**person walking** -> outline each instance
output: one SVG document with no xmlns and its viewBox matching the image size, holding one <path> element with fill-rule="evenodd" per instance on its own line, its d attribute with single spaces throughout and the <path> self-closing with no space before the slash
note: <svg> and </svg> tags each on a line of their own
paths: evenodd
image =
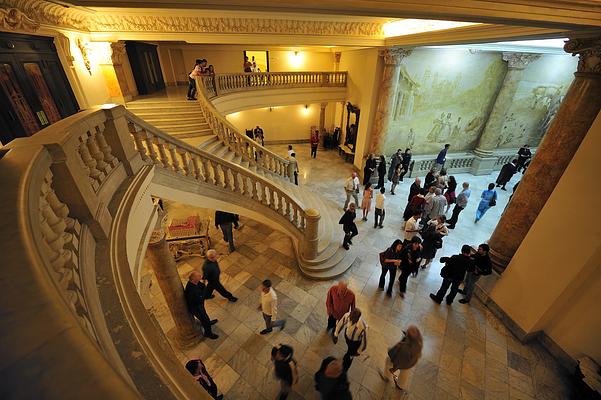
<svg viewBox="0 0 601 400">
<path fill-rule="evenodd" d="M 370 182 L 368 182 L 365 186 L 364 190 L 363 195 L 361 206 L 363 216 L 362 219 L 363 221 L 367 221 L 367 217 L 369 212 L 371 208 L 371 204 L 373 195 L 373 190 L 372 186 Z"/>
<path fill-rule="evenodd" d="M 204 332 L 204 337 L 211 339 L 216 339 L 220 337 L 212 332 L 212 326 L 219 321 L 217 319 L 211 320 L 206 311 L 204 303 L 205 290 L 205 286 L 201 281 L 202 275 L 197 271 L 192 271 L 190 274 L 184 290 L 184 295 L 188 310 L 192 314 L 200 321 Z"/>
<path fill-rule="evenodd" d="M 221 229 L 223 236 L 223 240 L 228 243 L 229 249 L 229 254 L 235 251 L 234 241 L 233 234 L 233 226 L 237 224 L 238 216 L 235 214 L 219 210 L 215 212 L 215 227 Z"/>
<path fill-rule="evenodd" d="M 401 157 L 402 150 L 398 149 L 396 153 L 391 157 L 391 163 L 388 172 L 388 181 L 392 181 L 392 177 L 394 172 L 397 168 L 398 165 L 401 164 L 402 160 L 402 155 Z"/>
<path fill-rule="evenodd" d="M 386 160 L 384 155 L 380 155 L 377 169 L 378 173 L 378 183 L 376 187 L 374 188 L 377 189 L 384 188 L 386 175 Z"/>
<path fill-rule="evenodd" d="M 430 292 L 430 298 L 437 303 L 440 304 L 443 300 L 450 286 L 450 292 L 446 297 L 446 301 L 447 305 L 451 305 L 458 291 L 459 285 L 463 282 L 467 270 L 471 268 L 473 261 L 470 256 L 471 254 L 471 247 L 468 245 L 462 245 L 461 254 L 448 257 L 442 257 L 440 261 L 445 263 L 445 265 L 442 269 L 440 274 L 443 279 L 443 281 L 440 288 L 436 294 Z"/>
<path fill-rule="evenodd" d="M 386 293 L 390 298 L 392 295 L 392 290 L 397 270 L 401 265 L 401 255 L 403 247 L 403 241 L 399 239 L 396 239 L 389 248 L 380 254 L 380 259 L 382 270 L 379 281 L 379 289 L 384 289 L 385 285 L 385 278 L 388 273 L 390 276 Z"/>
<path fill-rule="evenodd" d="M 254 138 L 257 142 L 260 142 L 263 147 L 264 145 L 264 132 L 262 128 L 258 125 L 257 125 L 253 132 Z"/>
<path fill-rule="evenodd" d="M 411 274 L 416 275 L 418 271 L 420 262 L 420 256 L 422 248 L 422 241 L 420 237 L 416 236 L 411 239 L 410 243 L 404 246 L 401 255 L 401 274 L 399 278 L 400 296 L 404 298 L 408 279 Z"/>
<path fill-rule="evenodd" d="M 292 386 L 298 382 L 298 374 L 297 363 L 293 356 L 294 352 L 293 347 L 283 344 L 278 344 L 271 349 L 271 359 L 274 365 L 275 378 L 280 382 L 280 390 L 277 396 L 277 400 L 285 400 L 288 396 L 292 389 Z"/>
<path fill-rule="evenodd" d="M 494 191 L 495 186 L 494 182 L 488 185 L 488 190 L 484 190 L 481 195 L 481 199 L 477 209 L 476 213 L 475 224 L 482 218 L 489 208 L 496 205 L 497 198 L 497 194 L 495 190 Z"/>
<path fill-rule="evenodd" d="M 346 313 L 352 311 L 356 306 L 354 293 L 349 289 L 346 281 L 340 280 L 337 284 L 332 286 L 328 291 L 326 297 L 326 309 L 328 316 L 327 327 L 326 331 L 333 330 L 336 326 L 337 322 L 341 320 Z"/>
<path fill-rule="evenodd" d="M 350 386 L 346 372 L 343 367 L 343 363 L 334 357 L 330 356 L 323 360 L 319 369 L 315 374 L 315 388 L 320 394 L 322 400 L 352 400 L 352 396 L 349 389 Z"/>
<path fill-rule="evenodd" d="M 277 320 L 277 296 L 274 289 L 273 290 L 271 280 L 267 279 L 262 282 L 259 308 L 262 312 L 262 315 L 265 322 L 266 328 L 259 333 L 262 335 L 272 332 L 273 327 L 278 327 L 283 330 L 287 320 Z"/>
<path fill-rule="evenodd" d="M 410 325 L 403 334 L 400 342 L 388 350 L 385 362 L 384 370 L 378 370 L 382 380 L 389 381 L 388 374 L 391 374 L 396 387 L 402 391 L 406 392 L 409 374 L 410 370 L 415 366 L 421 357 L 423 346 L 423 338 L 418 328 L 414 325 Z"/>
<path fill-rule="evenodd" d="M 349 244 L 352 245 L 352 238 L 358 234 L 358 230 L 354 221 L 356 217 L 355 203 L 350 203 L 348 208 L 343 215 L 338 223 L 343 225 L 343 230 L 345 234 L 343 242 L 343 247 L 347 250 L 349 250 Z"/>
<path fill-rule="evenodd" d="M 416 195 L 420 193 L 422 189 L 421 186 L 421 179 L 418 177 L 416 177 L 414 182 L 411 184 L 410 188 L 407 202 L 410 203 L 412 198 Z"/>
<path fill-rule="evenodd" d="M 360 182 L 356 172 L 352 172 L 351 177 L 347 178 L 344 187 L 346 195 L 346 200 L 343 209 L 346 210 L 348 206 L 351 196 L 352 196 L 355 201 L 355 204 L 358 205 L 359 203 L 358 198 L 359 188 Z"/>
<path fill-rule="evenodd" d="M 441 170 L 443 168 L 446 161 L 446 156 L 448 151 L 450 147 L 450 144 L 445 144 L 444 147 L 439 153 L 436 159 L 436 164 L 437 170 Z"/>
<path fill-rule="evenodd" d="M 370 180 L 373 173 L 375 172 L 376 168 L 376 164 L 375 155 L 373 154 L 369 154 L 366 160 L 364 168 L 363 185 L 366 185 Z"/>
<path fill-rule="evenodd" d="M 510 181 L 513 176 L 517 171 L 517 165 L 518 161 L 514 159 L 511 162 L 504 165 L 503 166 L 500 171 L 496 181 L 496 186 L 501 188 L 503 190 L 507 190 L 505 186 Z"/>
<path fill-rule="evenodd" d="M 400 177 L 402 169 L 402 165 L 399 163 L 396 167 L 392 175 L 391 183 L 392 181 L 391 190 L 391 195 L 395 195 L 395 190 L 399 182 Z"/>
<path fill-rule="evenodd" d="M 459 214 L 465 209 L 468 203 L 469 198 L 471 194 L 471 189 L 469 189 L 469 183 L 465 182 L 462 185 L 462 190 L 456 199 L 456 203 L 453 209 L 451 218 L 448 221 L 448 229 L 454 229 L 458 221 Z"/>
<path fill-rule="evenodd" d="M 375 206 L 374 229 L 375 227 L 383 228 L 383 223 L 385 216 L 385 203 L 386 199 L 385 194 L 385 188 L 381 186 L 380 191 L 376 196 Z"/>
<path fill-rule="evenodd" d="M 344 335 L 347 346 L 347 351 L 343 358 L 343 367 L 344 371 L 348 371 L 352 363 L 352 358 L 359 356 L 361 352 L 365 351 L 367 344 L 367 332 L 368 326 L 361 316 L 361 312 L 357 307 L 355 309 L 345 314 L 337 324 L 334 333 L 333 340 L 336 345 L 339 335 L 344 327 Z"/>
<path fill-rule="evenodd" d="M 413 213 L 412 217 L 407 220 L 404 226 L 404 244 L 409 244 L 414 237 L 419 237 L 420 228 L 420 224 L 419 222 L 422 216 L 422 212 L 418 210 Z"/>
<path fill-rule="evenodd" d="M 405 152 L 402 154 L 401 165 L 400 181 L 403 182 L 403 178 L 409 170 L 410 165 L 412 157 L 411 149 L 410 148 L 406 148 Z"/>
<path fill-rule="evenodd" d="M 465 304 L 469 304 L 471 300 L 475 286 L 480 277 L 490 275 L 492 272 L 492 263 L 489 254 L 490 248 L 488 244 L 480 244 L 477 251 L 473 256 L 474 261 L 468 268 L 464 283 L 464 287 L 462 292 L 465 296 L 464 298 L 459 300 L 459 303 Z"/>
<path fill-rule="evenodd" d="M 232 302 L 239 300 L 223 287 L 220 281 L 220 268 L 217 259 L 217 252 L 213 249 L 209 249 L 206 254 L 206 259 L 202 269 L 203 277 L 207 282 L 204 299 L 210 299 L 214 297 L 213 290 L 217 290 L 220 295 Z"/>
<path fill-rule="evenodd" d="M 293 151 L 288 158 L 290 163 L 290 168 L 294 177 L 294 181 L 296 186 L 298 186 L 298 179 L 299 171 L 298 162 L 296 158 L 296 155 Z"/>
<path fill-rule="evenodd" d="M 519 149 L 518 153 L 518 157 L 516 165 L 516 169 L 518 172 L 522 170 L 531 158 L 532 154 L 527 143 L 521 148 Z"/>
<path fill-rule="evenodd" d="M 425 208 L 426 200 L 425 196 L 426 192 L 425 189 L 420 189 L 420 191 L 417 195 L 413 196 L 407 205 L 403 213 L 403 220 L 406 221 L 408 220 L 417 212 L 423 213 Z"/>
<path fill-rule="evenodd" d="M 452 204 L 456 203 L 456 195 L 455 190 L 456 192 L 457 183 L 456 179 L 454 176 L 450 176 L 449 179 L 447 188 L 445 192 L 444 191 L 444 196 L 447 201 L 447 208 L 446 206 L 445 214 L 447 214 Z"/>
<path fill-rule="evenodd" d="M 425 269 L 435 257 L 438 249 L 442 248 L 443 242 L 443 237 L 448 235 L 448 230 L 445 223 L 447 218 L 443 215 L 441 215 L 429 221 L 428 221 L 421 234 L 423 240 L 422 247 L 421 257 L 425 262 L 421 265 L 421 269 Z"/>
<path fill-rule="evenodd" d="M 209 394 L 213 399 L 219 400 L 223 400 L 223 394 L 218 395 L 218 389 L 216 384 L 212 378 L 209 374 L 204 364 L 201 359 L 197 359 L 193 360 L 189 360 L 186 364 L 185 367 L 190 373 L 193 377 Z"/>
<path fill-rule="evenodd" d="M 446 198 L 442 194 L 442 189 L 436 188 L 434 193 L 435 195 L 431 200 L 430 209 L 428 215 L 429 219 L 434 219 L 445 214 L 445 210 L 447 206 L 447 202 Z"/>
<path fill-rule="evenodd" d="M 424 221 L 426 221 L 430 220 L 430 216 L 433 204 L 433 200 L 436 195 L 435 192 L 437 188 L 434 186 L 430 186 L 424 198 L 425 201 L 423 209 L 423 214 L 422 216 Z"/>
<path fill-rule="evenodd" d="M 430 187 L 434 186 L 437 182 L 438 175 L 435 168 L 434 167 L 429 170 L 424 179 L 424 188 L 428 191 Z"/>
<path fill-rule="evenodd" d="M 311 136 L 310 140 L 311 152 L 311 156 L 312 158 L 316 158 L 319 142 L 319 133 L 316 129 Z"/>
<path fill-rule="evenodd" d="M 436 185 L 436 187 L 440 188 L 443 192 L 448 186 L 448 179 L 447 172 L 445 168 L 442 168 L 437 178 Z"/>
</svg>

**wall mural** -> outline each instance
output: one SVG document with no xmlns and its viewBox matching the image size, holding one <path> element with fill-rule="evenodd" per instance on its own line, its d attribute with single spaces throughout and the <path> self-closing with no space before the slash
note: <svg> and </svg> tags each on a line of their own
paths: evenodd
<svg viewBox="0 0 601 400">
<path fill-rule="evenodd" d="M 452 151 L 466 151 L 474 149 L 480 135 L 483 130 L 497 94 L 503 82 L 507 68 L 500 52 L 480 51 L 457 49 L 417 49 L 401 63 L 399 80 L 392 113 L 391 123 L 383 148 L 385 154 L 391 154 L 398 148 L 412 147 L 414 154 L 432 154 L 438 152 L 444 143 L 452 143 Z M 545 55 L 530 64 L 524 72 L 512 105 L 506 116 L 503 130 L 499 133 L 498 148 L 516 148 L 527 142 L 532 146 L 537 146 L 558 108 L 573 77 L 577 60 L 567 55 Z"/>
<path fill-rule="evenodd" d="M 496 148 L 503 149 L 520 147 L 525 143 L 535 146 L 539 144 L 557 111 L 573 79 L 573 73 L 576 69 L 577 59 L 568 55 L 542 55 L 539 59 L 530 63 L 524 71 L 513 100 L 512 105 L 505 115 L 505 122 L 496 144 Z"/>
</svg>

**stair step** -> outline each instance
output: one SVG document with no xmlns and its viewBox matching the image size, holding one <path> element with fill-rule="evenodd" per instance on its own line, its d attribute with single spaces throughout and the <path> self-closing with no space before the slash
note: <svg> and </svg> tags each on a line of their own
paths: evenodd
<svg viewBox="0 0 601 400">
<path fill-rule="evenodd" d="M 199 116 L 173 117 L 170 115 L 166 116 L 160 116 L 144 117 L 145 120 L 150 123 L 155 125 L 159 124 L 168 125 L 195 124 L 206 125 L 208 128 L 208 124 L 204 118 L 205 117 Z"/>
</svg>

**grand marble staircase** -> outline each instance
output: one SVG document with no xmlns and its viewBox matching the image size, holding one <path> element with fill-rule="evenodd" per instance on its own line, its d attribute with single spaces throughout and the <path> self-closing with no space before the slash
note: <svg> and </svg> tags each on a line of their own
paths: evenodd
<svg viewBox="0 0 601 400">
<path fill-rule="evenodd" d="M 127 109 L 142 119 L 176 138 L 180 139 L 201 138 L 213 135 L 213 133 L 206 121 L 199 107 L 197 102 L 167 98 L 151 98 L 132 101 L 126 104 Z"/>
<path fill-rule="evenodd" d="M 320 214 L 320 219 L 318 231 L 318 239 L 317 258 L 310 260 L 306 260 L 299 256 L 299 265 L 301 272 L 309 278 L 322 280 L 334 278 L 344 273 L 352 264 L 358 255 L 352 250 L 348 251 L 341 247 L 342 237 L 342 231 L 338 223 L 342 212 L 339 205 L 305 187 L 296 185 L 288 178 L 264 168 L 257 163 L 253 163 L 232 151 L 216 136 L 212 136 L 197 147 L 221 159 L 241 166 L 267 179 L 294 198 L 306 208 L 312 208 L 318 210 Z"/>
</svg>

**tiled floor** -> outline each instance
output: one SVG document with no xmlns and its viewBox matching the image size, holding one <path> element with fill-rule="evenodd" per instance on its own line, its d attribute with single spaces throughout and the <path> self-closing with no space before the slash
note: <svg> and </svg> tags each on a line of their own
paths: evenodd
<svg viewBox="0 0 601 400">
<path fill-rule="evenodd" d="M 370 327 L 368 350 L 352 364 L 349 374 L 354 399 L 393 399 L 399 397 L 399 391 L 382 381 L 377 373 L 388 348 L 399 339 L 401 330 L 409 324 L 417 324 L 424 336 L 424 355 L 410 376 L 410 399 L 567 399 L 569 395 L 565 374 L 545 351 L 537 345 L 521 345 L 489 311 L 474 299 L 471 306 L 455 303 L 450 307 L 433 303 L 427 295 L 440 286 L 440 264 L 436 262 L 416 278 L 410 278 L 407 296 L 402 300 L 395 285 L 395 296 L 388 298 L 377 287 L 380 270 L 376 255 L 400 235 L 401 217 L 409 184 L 407 179 L 394 196 L 388 196 L 385 229 L 373 230 L 373 220 L 358 223 L 360 233 L 355 245 L 361 249 L 359 258 L 345 275 L 357 297 L 357 303 Z M 286 236 L 258 222 L 242 218 L 244 226 L 235 233 L 237 251 L 227 256 L 227 246 L 213 228 L 211 234 L 215 247 L 221 255 L 222 283 L 241 300 L 233 304 L 218 296 L 206 305 L 210 317 L 220 319 L 215 331 L 221 336 L 218 340 L 205 340 L 192 349 L 181 351 L 173 347 L 181 361 L 201 356 L 227 399 L 274 399 L 278 387 L 272 373 L 269 354 L 272 345 L 280 342 L 292 345 L 299 363 L 300 381 L 290 398 L 318 399 L 318 393 L 314 390 L 313 375 L 327 355 L 342 356 L 345 350 L 344 341 L 334 345 L 326 333 L 325 294 L 333 282 L 316 282 L 305 279 L 298 273 L 291 243 Z M 457 175 L 458 182 L 469 181 L 473 189 L 473 198 L 455 229 L 445 241 L 437 256 L 455 254 L 463 243 L 478 244 L 488 238 L 508 198 L 508 193 L 500 191 L 498 204 L 476 225 L 473 220 L 480 192 L 495 177 L 474 177 L 470 175 Z M 308 146 L 296 145 L 301 172 L 301 183 L 342 204 L 343 200 L 342 186 L 344 177 L 350 173 L 351 165 L 343 162 L 335 152 L 320 151 L 317 160 L 310 160 Z M 287 318 L 286 329 L 266 336 L 259 335 L 263 322 L 258 306 L 260 281 L 271 278 L 279 298 L 279 317 Z M 174 328 L 157 284 L 151 287 L 153 311 L 166 333 Z M 203 258 L 190 258 L 177 264 L 183 280 L 192 269 L 200 269 Z M 195 214 L 189 207 L 167 203 L 166 208 L 173 215 Z M 273 149 L 284 153 L 283 145 Z"/>
</svg>

